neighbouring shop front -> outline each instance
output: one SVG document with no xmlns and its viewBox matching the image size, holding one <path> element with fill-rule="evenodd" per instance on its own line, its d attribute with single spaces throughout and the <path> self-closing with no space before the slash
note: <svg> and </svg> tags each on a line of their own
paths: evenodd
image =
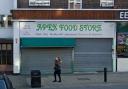
<svg viewBox="0 0 128 89">
<path fill-rule="evenodd" d="M 120 72 L 127 72 L 128 70 L 128 66 L 127 68 L 128 62 L 128 22 L 118 22 L 117 27 L 117 71 Z"/>
<path fill-rule="evenodd" d="M 12 73 L 13 71 L 13 48 L 12 39 L 0 39 L 0 73 Z"/>
<path fill-rule="evenodd" d="M 12 73 L 13 71 L 13 29 L 8 28 L 4 29 L 6 28 L 0 28 L 0 73 Z"/>
<path fill-rule="evenodd" d="M 18 71 L 22 74 L 29 74 L 31 70 L 35 70 L 38 69 L 43 73 L 51 73 L 53 72 L 53 68 L 54 58 L 59 55 L 62 59 L 62 73 L 86 72 L 90 72 L 103 71 L 103 67 L 107 67 L 109 71 L 113 71 L 113 61 L 115 60 L 115 56 L 114 52 L 116 48 L 116 46 L 114 46 L 115 42 L 116 27 L 114 22 L 96 22 L 76 21 L 42 21 L 40 22 L 20 22 L 14 23 L 19 25 L 19 35 L 17 39 L 18 41 L 19 39 L 19 43 L 14 43 L 17 47 L 17 54 L 18 52 L 17 57 L 20 56 L 20 60 L 15 61 L 14 69 Z"/>
</svg>

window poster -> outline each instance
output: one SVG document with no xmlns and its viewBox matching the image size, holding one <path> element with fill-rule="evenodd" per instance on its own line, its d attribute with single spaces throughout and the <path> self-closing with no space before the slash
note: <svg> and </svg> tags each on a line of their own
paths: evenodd
<svg viewBox="0 0 128 89">
<path fill-rule="evenodd" d="M 118 29 L 119 28 L 117 32 L 117 56 L 120 57 L 128 57 L 128 23 L 121 23 L 117 25 L 119 25 Z"/>
</svg>

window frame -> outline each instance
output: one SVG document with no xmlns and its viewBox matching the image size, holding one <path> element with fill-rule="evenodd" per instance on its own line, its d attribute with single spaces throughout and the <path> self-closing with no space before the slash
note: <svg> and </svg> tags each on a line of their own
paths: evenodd
<svg viewBox="0 0 128 89">
<path fill-rule="evenodd" d="M 116 0 L 100 0 L 100 7 L 114 7 L 115 1 Z M 112 3 L 112 5 L 108 5 L 111 3 Z M 103 4 L 104 2 L 104 6 Z"/>
<path fill-rule="evenodd" d="M 80 2 L 76 2 L 79 0 L 72 0 L 68 0 L 68 9 L 82 9 L 82 0 L 80 0 L 78 1 Z M 80 8 L 76 8 L 75 6 L 76 4 L 80 4 Z M 73 3 L 73 8 L 69 8 L 72 6 L 69 4 Z"/>
<path fill-rule="evenodd" d="M 9 15 L 0 14 L 0 28 L 5 28 L 12 27 L 13 26 L 12 19 L 12 15 L 9 14 Z"/>
<path fill-rule="evenodd" d="M 0 53 L 0 65 L 12 65 L 13 63 L 13 45 L 9 43 L 0 43 L 0 48 L 1 46 Z M 2 45 L 6 45 L 6 49 L 2 49 L 5 47 L 2 48 Z M 12 46 L 11 47 L 10 46 L 8 50 L 8 45 Z"/>
</svg>

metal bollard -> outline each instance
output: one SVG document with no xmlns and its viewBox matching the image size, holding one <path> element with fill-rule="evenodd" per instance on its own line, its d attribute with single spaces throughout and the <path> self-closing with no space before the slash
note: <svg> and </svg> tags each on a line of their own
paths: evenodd
<svg viewBox="0 0 128 89">
<path fill-rule="evenodd" d="M 107 82 L 107 68 L 104 68 L 104 82 Z"/>
</svg>

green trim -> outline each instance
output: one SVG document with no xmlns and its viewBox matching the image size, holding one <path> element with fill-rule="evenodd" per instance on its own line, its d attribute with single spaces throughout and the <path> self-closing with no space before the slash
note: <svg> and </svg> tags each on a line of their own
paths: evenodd
<svg viewBox="0 0 128 89">
<path fill-rule="evenodd" d="M 75 45 L 75 38 L 21 38 L 20 41 L 21 39 L 20 44 L 20 46 L 23 47 L 74 47 Z"/>
<path fill-rule="evenodd" d="M 117 32 L 128 32 L 128 23 L 122 24 L 122 22 L 118 22 L 117 25 Z"/>
</svg>

